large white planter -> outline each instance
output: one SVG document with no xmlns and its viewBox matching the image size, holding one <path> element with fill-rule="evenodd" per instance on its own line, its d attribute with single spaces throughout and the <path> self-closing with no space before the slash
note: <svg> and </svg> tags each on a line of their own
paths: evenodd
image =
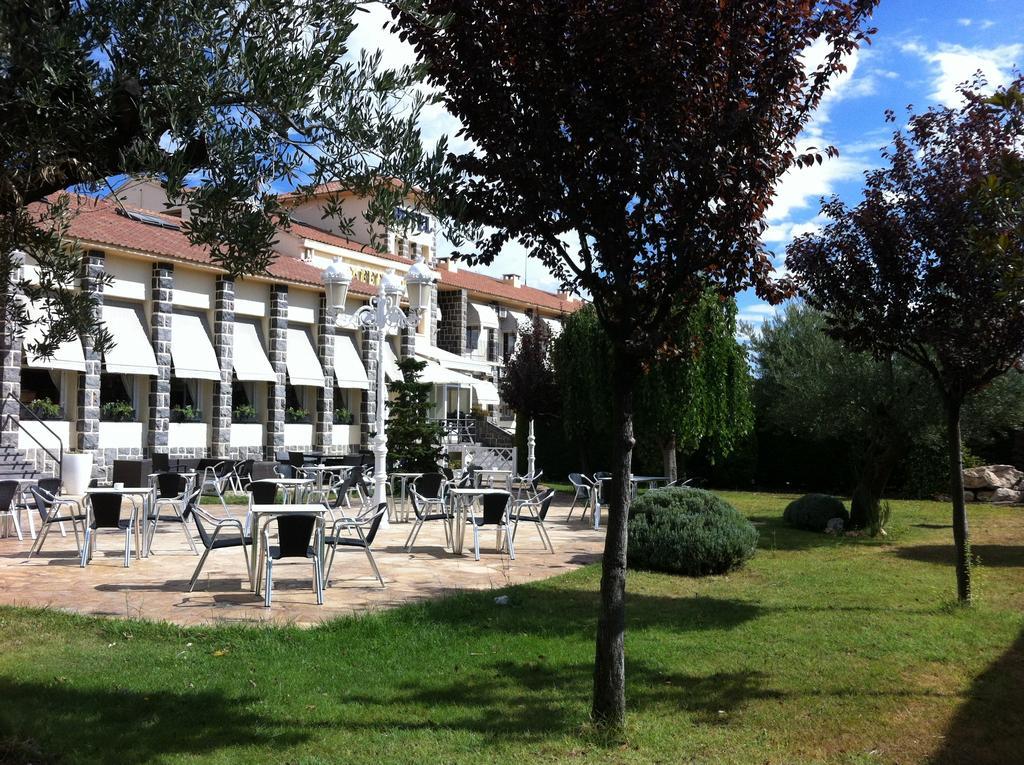
<svg viewBox="0 0 1024 765">
<path fill-rule="evenodd" d="M 62 446 L 66 449 L 70 447 L 70 421 L 64 420 L 52 420 L 40 422 L 23 417 L 20 423 L 18 446 L 20 450 L 28 450 L 44 448 L 56 453 Z"/>
<path fill-rule="evenodd" d="M 244 448 L 262 447 L 263 443 L 263 426 L 259 423 L 232 423 L 230 429 L 230 446 Z"/>
<path fill-rule="evenodd" d="M 308 424 L 286 423 L 284 426 L 284 442 L 287 447 L 311 447 L 313 439 L 313 424 Z"/>
<path fill-rule="evenodd" d="M 168 432 L 168 445 L 169 449 L 188 448 L 206 448 L 208 444 L 208 427 L 206 423 L 169 423 Z"/>
<path fill-rule="evenodd" d="M 101 422 L 99 424 L 99 448 L 106 449 L 139 448 L 143 447 L 143 422 Z"/>
<path fill-rule="evenodd" d="M 335 446 L 349 446 L 354 445 L 358 447 L 360 440 L 360 427 L 357 425 L 344 425 L 334 424 L 332 427 L 332 444 Z"/>
<path fill-rule="evenodd" d="M 64 453 L 62 460 L 62 479 L 65 493 L 73 495 L 83 495 L 88 487 L 91 477 L 94 456 L 90 453 Z"/>
</svg>

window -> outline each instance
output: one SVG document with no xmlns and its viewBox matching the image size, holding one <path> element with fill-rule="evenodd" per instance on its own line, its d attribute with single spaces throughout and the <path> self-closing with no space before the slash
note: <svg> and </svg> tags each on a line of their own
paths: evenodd
<svg viewBox="0 0 1024 765">
<path fill-rule="evenodd" d="M 139 414 L 136 410 L 133 393 L 134 386 L 131 376 L 114 373 L 102 373 L 100 377 L 100 393 L 101 419 L 106 421 L 123 422 L 139 422 Z"/>
<path fill-rule="evenodd" d="M 487 331 L 487 345 L 486 352 L 488 361 L 497 361 L 497 351 L 496 330 L 489 328 Z"/>
<path fill-rule="evenodd" d="M 505 361 L 509 360 L 514 352 L 518 336 L 517 333 L 507 332 L 503 334 L 503 357 Z"/>
<path fill-rule="evenodd" d="M 232 421 L 239 423 L 254 423 L 258 421 L 258 410 L 256 404 L 255 382 L 242 382 L 235 377 L 232 382 Z"/>
<path fill-rule="evenodd" d="M 60 405 L 61 400 L 59 372 L 55 372 L 45 369 L 39 369 L 24 367 L 21 371 L 21 403 L 29 404 L 38 399 L 46 399 L 55 404 Z"/>
<path fill-rule="evenodd" d="M 466 351 L 469 353 L 475 353 L 478 349 L 480 339 L 481 331 L 479 327 L 467 327 L 466 332 Z"/>
<path fill-rule="evenodd" d="M 177 378 L 172 378 L 170 382 L 170 406 L 172 410 L 179 407 L 187 407 L 198 408 L 198 394 L 197 387 L 194 381 Z"/>
<path fill-rule="evenodd" d="M 312 421 L 312 409 L 309 405 L 309 389 L 304 386 L 294 386 L 290 384 L 286 386 L 286 405 L 285 421 L 291 423 L 308 423 Z"/>
</svg>

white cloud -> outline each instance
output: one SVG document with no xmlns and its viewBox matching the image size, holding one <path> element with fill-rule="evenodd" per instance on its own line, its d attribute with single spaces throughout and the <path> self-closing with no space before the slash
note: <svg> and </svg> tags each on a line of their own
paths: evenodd
<svg viewBox="0 0 1024 765">
<path fill-rule="evenodd" d="M 969 18 L 958 18 L 956 23 L 961 26 L 968 27 L 973 24 L 973 20 Z"/>
<path fill-rule="evenodd" d="M 917 42 L 903 44 L 902 51 L 916 55 L 934 67 L 930 99 L 947 106 L 957 106 L 962 100 L 956 86 L 974 79 L 976 72 L 981 71 L 991 88 L 1009 84 L 1014 66 L 1022 63 L 1024 56 L 1024 44 L 1009 44 L 989 48 L 979 47 L 970 48 L 962 45 L 941 43 L 936 48 L 929 48 Z"/>
</svg>

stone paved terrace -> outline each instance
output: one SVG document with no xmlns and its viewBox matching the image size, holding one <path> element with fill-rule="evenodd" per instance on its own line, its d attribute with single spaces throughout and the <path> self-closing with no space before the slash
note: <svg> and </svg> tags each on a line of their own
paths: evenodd
<svg viewBox="0 0 1024 765">
<path fill-rule="evenodd" d="M 70 525 L 64 538 L 55 527 L 49 535 L 40 554 L 28 560 L 31 539 L 19 542 L 16 536 L 0 538 L 0 604 L 54 608 L 96 615 L 164 620 L 184 625 L 212 623 L 273 623 L 310 625 L 332 618 L 468 590 L 489 589 L 551 577 L 599 560 L 605 533 L 578 522 L 579 507 L 567 524 L 568 502 L 553 505 L 546 523 L 557 553 L 546 553 L 532 524 L 523 524 L 517 535 L 515 561 L 495 551 L 495 534 L 492 527 L 481 533 L 481 561 L 473 560 L 471 528 L 466 528 L 464 555 L 457 557 L 443 547 L 444 533 L 440 522 L 426 523 L 411 554 L 402 548 L 411 524 L 395 523 L 380 532 L 374 545 L 376 559 L 388 586 L 381 589 L 362 550 L 339 550 L 323 606 L 317 606 L 311 587 L 312 566 L 300 561 L 276 564 L 272 609 L 267 609 L 248 587 L 243 560 L 238 549 L 212 551 L 193 593 L 185 592 L 198 558 L 190 550 L 177 523 L 158 527 L 152 555 L 123 568 L 123 536 L 113 531 L 100 532 L 96 555 L 85 569 L 79 567 Z"/>
</svg>

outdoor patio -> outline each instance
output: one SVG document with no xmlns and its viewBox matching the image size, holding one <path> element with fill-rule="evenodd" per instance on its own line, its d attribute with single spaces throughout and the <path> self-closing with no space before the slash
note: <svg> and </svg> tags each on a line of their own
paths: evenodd
<svg viewBox="0 0 1024 765">
<path fill-rule="evenodd" d="M 87 568 L 80 568 L 70 524 L 63 539 L 54 528 L 38 556 L 27 558 L 32 539 L 0 538 L 0 604 L 60 609 L 87 614 L 169 621 L 180 624 L 267 622 L 310 625 L 336 617 L 447 595 L 462 590 L 489 589 L 551 577 L 599 560 L 604 534 L 579 521 L 579 507 L 567 525 L 568 498 L 559 496 L 548 517 L 547 525 L 556 553 L 545 552 L 535 528 L 521 527 L 515 541 L 516 561 L 495 550 L 495 533 L 489 529 L 481 534 L 481 561 L 473 560 L 471 529 L 467 528 L 464 555 L 456 556 L 444 548 L 444 533 L 440 523 L 425 523 L 412 552 L 406 552 L 403 546 L 411 524 L 398 522 L 380 531 L 373 552 L 388 586 L 381 589 L 362 550 L 339 550 L 322 606 L 317 606 L 311 584 L 311 566 L 302 562 L 275 567 L 274 600 L 270 610 L 249 589 L 244 565 L 238 550 L 216 550 L 210 555 L 193 593 L 187 592 L 188 581 L 199 558 L 189 550 L 178 525 L 159 526 L 150 556 L 123 568 L 123 546 L 117 534 L 100 534 L 96 555 Z M 245 508 L 235 506 L 234 512 L 241 515 Z"/>
</svg>

